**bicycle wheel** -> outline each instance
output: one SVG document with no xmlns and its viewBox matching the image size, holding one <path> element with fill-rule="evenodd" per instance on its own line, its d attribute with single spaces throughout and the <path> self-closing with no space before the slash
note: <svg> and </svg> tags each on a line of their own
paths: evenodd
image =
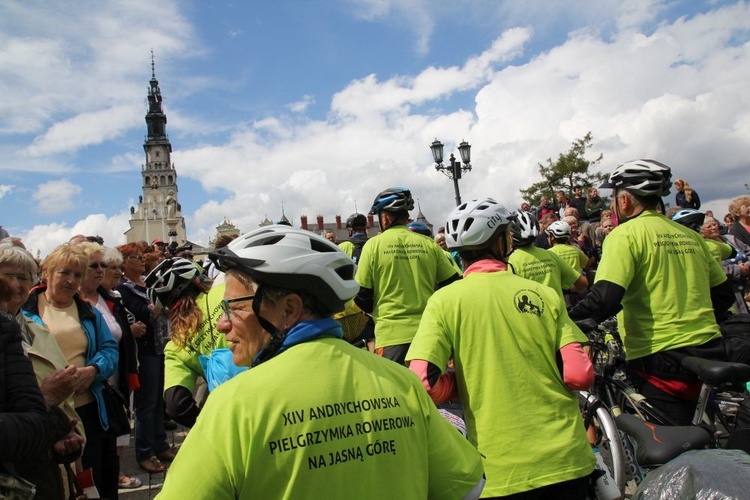
<svg viewBox="0 0 750 500">
<path fill-rule="evenodd" d="M 625 453 L 623 449 L 620 434 L 611 415 L 605 406 L 599 404 L 595 404 L 596 398 L 583 391 L 579 393 L 579 400 L 586 413 L 595 408 L 592 415 L 583 414 L 585 419 L 590 417 L 592 426 L 594 430 L 595 440 L 594 444 L 598 449 L 618 488 L 624 494 L 628 476 Z"/>
</svg>

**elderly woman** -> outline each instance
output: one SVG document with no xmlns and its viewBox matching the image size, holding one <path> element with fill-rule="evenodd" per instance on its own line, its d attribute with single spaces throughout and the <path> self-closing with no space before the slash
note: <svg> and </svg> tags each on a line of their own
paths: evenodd
<svg viewBox="0 0 750 500">
<path fill-rule="evenodd" d="M 37 498 L 65 499 L 59 468 L 54 460 L 68 461 L 74 458 L 73 454 L 80 451 L 83 438 L 71 431 L 71 423 L 61 410 L 49 406 L 42 394 L 35 378 L 32 362 L 26 357 L 19 325 L 5 309 L 16 294 L 17 284 L 27 275 L 9 270 L 11 266 L 0 265 L 0 323 L 0 422 L 0 472 L 21 478 L 11 490 L 2 489 L 2 498 L 26 498 L 32 487 L 21 479 L 29 480 L 37 487 Z"/>
<path fill-rule="evenodd" d="M 136 335 L 145 333 L 145 325 L 139 322 L 131 326 L 119 295 L 114 289 L 120 282 L 122 275 L 122 256 L 116 249 L 106 248 L 94 242 L 84 242 L 79 244 L 89 258 L 89 267 L 79 289 L 79 295 L 102 314 L 119 348 L 118 369 L 109 379 L 110 383 L 119 389 L 120 393 L 126 395 L 137 388 L 137 371 L 136 346 L 133 331 Z M 142 485 L 141 479 L 134 477 L 130 477 L 120 474 L 118 481 L 118 488 L 135 488 Z M 123 448 L 129 444 L 130 433 L 117 437 L 117 452 L 120 457 Z"/>
<path fill-rule="evenodd" d="M 419 381 L 397 364 L 350 345 L 342 339 L 342 329 L 330 315 L 341 310 L 360 288 L 354 279 L 355 264 L 340 248 L 317 234 L 285 226 L 271 226 L 247 234 L 211 256 L 227 277 L 223 305 L 224 314 L 216 327 L 227 336 L 236 365 L 253 366 L 249 372 L 240 374 L 213 391 L 168 474 L 160 497 L 167 499 L 200 498 L 302 498 L 315 492 L 315 497 L 392 498 L 395 490 L 408 491 L 408 497 L 419 498 L 450 494 L 461 499 L 481 481 L 482 470 L 478 452 L 438 413 Z M 407 427 L 385 434 L 363 430 L 372 423 L 389 421 L 409 422 Z M 382 478 L 387 476 L 394 485 L 383 488 Z M 336 414 L 328 417 L 325 409 L 336 406 Z"/>
<path fill-rule="evenodd" d="M 50 449 L 43 450 L 35 459 L 21 461 L 17 465 L 17 470 L 20 475 L 35 484 L 38 498 L 53 499 L 65 498 L 66 489 L 63 485 L 63 472 L 58 464 L 71 462 L 80 456 L 84 431 L 74 407 L 73 393 L 76 385 L 76 367 L 69 366 L 57 343 L 48 330 L 23 316 L 21 307 L 28 297 L 29 291 L 36 280 L 37 272 L 37 263 L 31 254 L 24 249 L 9 243 L 1 243 L 0 248 L 0 276 L 8 278 L 10 295 L 0 308 L 14 316 L 19 324 L 24 348 L 32 364 L 37 383 L 49 408 L 59 407 L 60 411 L 54 414 L 70 432 L 71 423 L 77 427 L 68 437 L 77 444 L 75 452 L 64 457 Z"/>
<path fill-rule="evenodd" d="M 734 222 L 727 233 L 734 236 L 739 240 L 747 245 L 750 245 L 750 195 L 742 195 L 732 199 L 729 204 L 728 208 L 728 212 L 733 216 Z"/>
<path fill-rule="evenodd" d="M 735 293 L 734 313 L 750 313 L 744 298 L 748 291 L 748 277 L 750 277 L 750 264 L 746 261 L 750 253 L 750 247 L 731 234 L 720 235 L 718 222 L 714 218 L 706 217 L 701 227 L 700 231 L 712 253 L 720 263 L 727 277 L 732 283 Z"/>
<path fill-rule="evenodd" d="M 140 467 L 150 473 L 164 472 L 166 468 L 161 462 L 173 460 L 176 452 L 168 443 L 164 423 L 164 401 L 163 397 L 164 377 L 164 359 L 162 339 L 155 331 L 155 320 L 161 312 L 160 308 L 154 306 L 148 296 L 144 279 L 145 259 L 141 246 L 137 243 L 128 243 L 117 247 L 123 258 L 123 280 L 116 288 L 121 296 L 124 307 L 134 316 L 135 320 L 146 325 L 145 334 L 136 338 L 139 367 L 139 380 L 140 386 L 135 392 L 135 437 L 136 459 Z"/>
<path fill-rule="evenodd" d="M 82 458 L 83 468 L 92 468 L 94 482 L 100 494 L 107 498 L 117 498 L 117 485 L 119 465 L 116 452 L 115 437 L 108 434 L 108 418 L 102 395 L 102 382 L 114 373 L 117 365 L 118 353 L 117 345 L 102 315 L 76 294 L 89 267 L 89 260 L 83 249 L 75 245 L 63 244 L 52 251 L 42 263 L 42 278 L 44 283 L 31 290 L 29 297 L 23 308 L 24 315 L 50 331 L 57 342 L 68 364 L 74 366 L 77 380 L 74 399 L 76 409 L 85 430 L 87 441 Z"/>
</svg>

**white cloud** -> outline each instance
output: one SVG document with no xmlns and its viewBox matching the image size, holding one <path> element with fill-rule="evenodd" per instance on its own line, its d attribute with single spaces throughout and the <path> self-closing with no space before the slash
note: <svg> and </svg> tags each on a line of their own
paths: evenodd
<svg viewBox="0 0 750 500">
<path fill-rule="evenodd" d="M 0 185 L 0 199 L 1 199 L 13 191 L 14 187 L 13 185 Z"/>
<path fill-rule="evenodd" d="M 104 240 L 105 246 L 112 247 L 125 243 L 124 233 L 129 227 L 128 221 L 130 216 L 126 211 L 110 217 L 103 214 L 92 214 L 70 226 L 59 223 L 35 226 L 28 232 L 12 235 L 21 237 L 28 250 L 35 255 L 43 258 L 59 245 L 66 242 L 73 236 L 77 234 L 92 235 L 100 235 Z"/>
<path fill-rule="evenodd" d="M 69 210 L 75 205 L 82 190 L 81 186 L 74 184 L 66 179 L 55 181 L 50 181 L 39 185 L 36 192 L 31 195 L 36 204 L 35 208 L 39 213 L 50 214 L 57 214 Z"/>
<path fill-rule="evenodd" d="M 333 97 L 330 120 L 301 122 L 280 116 L 240 127 L 226 144 L 177 151 L 181 173 L 200 180 L 208 190 L 229 194 L 223 201 L 213 201 L 195 210 L 195 224 L 210 234 L 214 228 L 198 221 L 220 221 L 226 215 L 244 231 L 252 229 L 267 215 L 272 221 L 280 217 L 282 200 L 288 217 L 298 223 L 299 216 L 324 214 L 329 221 L 335 215 L 367 210 L 375 194 L 391 184 L 410 187 L 430 220 L 438 225 L 454 204 L 452 183 L 433 169 L 428 145 L 436 136 L 447 144 L 446 157 L 462 138 L 473 144 L 473 170 L 459 182 L 463 199 L 492 195 L 514 208 L 521 200 L 518 190 L 538 180 L 537 164 L 568 149 L 572 141 L 591 131 L 595 141 L 592 155 L 604 153 L 603 171 L 634 157 L 653 157 L 671 165 L 678 176 L 687 178 L 704 197 L 732 197 L 737 188 L 725 178 L 716 180 L 715 166 L 740 175 L 750 153 L 747 139 L 750 122 L 750 98 L 744 89 L 750 77 L 750 53 L 732 38 L 750 29 L 750 8 L 742 3 L 688 20 L 662 24 L 647 34 L 630 28 L 611 37 L 591 32 L 575 32 L 566 42 L 519 65 L 495 68 L 518 57 L 533 39 L 530 29 L 507 30 L 488 49 L 460 66 L 445 68 L 430 67 L 415 76 L 398 76 L 380 82 L 375 74 L 353 82 Z M 432 114 L 415 112 L 412 108 L 438 102 L 456 92 L 477 88 L 475 109 Z M 633 18 L 650 21 L 653 12 L 640 12 Z M 222 165 L 205 176 L 204 165 Z"/>
<path fill-rule="evenodd" d="M 58 117 L 70 114 L 96 113 L 104 109 L 115 108 L 121 103 L 130 102 L 143 96 L 143 75 L 150 49 L 155 48 L 157 58 L 171 56 L 188 57 L 198 51 L 191 46 L 192 29 L 174 1 L 153 2 L 146 0 L 120 0 L 102 3 L 90 0 L 68 3 L 54 10 L 18 0 L 7 0 L 0 8 L 0 94 L 4 98 L 0 102 L 0 133 L 27 133 L 41 130 Z M 112 119 L 131 120 L 126 112 Z M 111 124 L 108 129 L 120 129 L 123 125 Z M 158 23 L 143 22 L 144 19 L 159 19 Z"/>
<path fill-rule="evenodd" d="M 297 113 L 302 113 L 306 111 L 309 106 L 315 103 L 315 99 L 314 96 L 308 95 L 304 95 L 302 99 L 299 101 L 291 103 L 287 106 L 292 112 Z"/>
<path fill-rule="evenodd" d="M 90 112 L 81 113 L 69 119 L 55 123 L 45 134 L 36 138 L 26 151 L 32 156 L 42 156 L 57 153 L 75 151 L 85 146 L 96 144 L 115 138 L 129 129 L 139 125 L 142 119 L 142 111 L 130 105 L 122 105 Z"/>
</svg>

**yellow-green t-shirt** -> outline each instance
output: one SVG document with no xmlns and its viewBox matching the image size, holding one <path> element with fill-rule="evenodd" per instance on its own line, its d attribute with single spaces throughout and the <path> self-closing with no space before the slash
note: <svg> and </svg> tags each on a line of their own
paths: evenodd
<svg viewBox="0 0 750 500">
<path fill-rule="evenodd" d="M 162 500 L 194 498 L 283 499 L 315 498 L 326 499 L 454 499 L 463 497 L 478 483 L 482 475 L 481 459 L 476 449 L 440 415 L 417 377 L 404 367 L 363 350 L 357 349 L 340 339 L 324 338 L 296 345 L 272 359 L 238 375 L 214 390 L 171 466 L 161 493 L 156 497 Z"/>
<path fill-rule="evenodd" d="M 350 258 L 352 257 L 354 249 L 354 244 L 347 240 L 340 243 L 338 245 Z"/>
<path fill-rule="evenodd" d="M 649 210 L 617 227 L 604 240 L 602 259 L 597 269 L 596 281 L 609 281 L 625 289 L 619 321 L 619 329 L 623 340 L 627 359 L 631 360 L 669 349 L 703 344 L 720 335 L 715 321 L 709 289 L 727 280 L 721 267 L 707 247 L 704 239 L 696 232 L 671 221 L 654 211 Z"/>
<path fill-rule="evenodd" d="M 566 387 L 556 361 L 556 354 L 563 346 L 575 342 L 585 342 L 586 338 L 567 315 L 564 303 L 551 287 L 503 271 L 486 273 L 476 272 L 436 292 L 429 300 L 417 333 L 406 356 L 406 360 L 419 359 L 425 360 L 443 369 L 453 357 L 459 394 L 465 414 L 468 437 L 483 456 L 487 482 L 483 491 L 484 496 L 504 496 L 584 476 L 592 472 L 595 461 L 582 424 L 577 395 Z"/>
<path fill-rule="evenodd" d="M 705 239 L 705 243 L 706 243 L 712 255 L 716 258 L 719 263 L 731 257 L 734 250 L 729 244 L 711 239 Z"/>
<path fill-rule="evenodd" d="M 201 294 L 196 299 L 196 303 L 200 309 L 203 317 L 198 330 L 190 340 L 185 348 L 178 348 L 172 341 L 168 342 L 164 349 L 165 359 L 165 391 L 172 387 L 181 386 L 193 391 L 198 377 L 205 376 L 199 361 L 199 354 L 210 355 L 214 349 L 228 347 L 229 344 L 224 334 L 215 329 L 222 314 L 221 301 L 224 295 L 225 283 L 221 283 L 213 286 L 208 294 Z M 210 310 L 210 315 L 206 312 Z"/>
<path fill-rule="evenodd" d="M 557 255 L 575 270 L 579 273 L 581 272 L 588 262 L 588 258 L 578 246 L 565 243 L 561 244 L 557 243 L 548 250 Z"/>
<path fill-rule="evenodd" d="M 358 264 L 356 279 L 362 287 L 372 289 L 374 294 L 374 311 L 376 348 L 409 343 L 416 332 L 423 309 L 437 284 L 457 274 L 453 266 L 446 257 L 444 251 L 429 237 L 410 231 L 406 226 L 398 225 L 389 228 L 382 233 L 368 240 L 364 246 Z"/>
<path fill-rule="evenodd" d="M 513 272 L 519 276 L 549 286 L 558 292 L 559 296 L 563 301 L 563 291 L 571 288 L 579 278 L 581 274 L 560 258 L 557 254 L 533 245 L 514 248 L 507 262 L 512 265 Z"/>
</svg>

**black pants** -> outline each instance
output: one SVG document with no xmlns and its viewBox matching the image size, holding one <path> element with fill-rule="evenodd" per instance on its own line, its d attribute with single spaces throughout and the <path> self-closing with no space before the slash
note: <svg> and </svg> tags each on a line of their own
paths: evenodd
<svg viewBox="0 0 750 500">
<path fill-rule="evenodd" d="M 499 497 L 489 497 L 492 498 L 510 500 L 548 500 L 552 499 L 559 500 L 583 500 L 589 497 L 590 485 L 590 474 L 583 477 L 550 485 L 520 493 Z"/>
<path fill-rule="evenodd" d="M 399 344 L 376 349 L 376 353 L 380 356 L 384 358 L 389 359 L 402 365 L 406 366 L 407 364 L 405 360 L 406 355 L 411 344 Z"/>
<path fill-rule="evenodd" d="M 698 346 L 690 346 L 656 353 L 645 357 L 632 360 L 627 364 L 630 377 L 642 394 L 655 406 L 674 419 L 681 425 L 691 425 L 692 420 L 697 400 L 688 400 L 676 397 L 657 388 L 640 377 L 637 372 L 649 374 L 662 379 L 686 382 L 700 382 L 692 372 L 684 370 L 681 365 L 682 358 L 690 356 L 720 361 L 747 362 L 750 344 L 742 339 L 734 338 L 727 341 L 723 338 L 718 338 Z M 750 408 L 743 404 L 738 415 L 738 423 L 749 418 L 745 414 Z"/>
<path fill-rule="evenodd" d="M 94 481 L 101 498 L 112 499 L 118 499 L 119 460 L 116 447 L 116 437 L 111 437 L 104 432 L 99 419 L 96 401 L 76 408 L 86 433 L 86 443 L 82 457 L 83 468 L 92 468 Z"/>
</svg>

